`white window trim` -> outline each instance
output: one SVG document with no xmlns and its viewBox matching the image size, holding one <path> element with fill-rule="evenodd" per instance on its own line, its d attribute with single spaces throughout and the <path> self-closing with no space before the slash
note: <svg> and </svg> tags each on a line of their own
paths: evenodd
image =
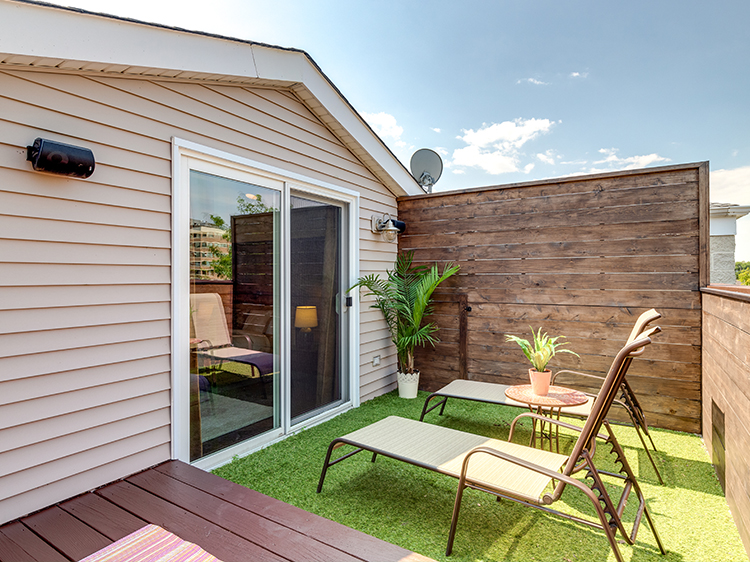
<svg viewBox="0 0 750 562">
<path fill-rule="evenodd" d="M 258 184 L 281 190 L 282 210 L 287 209 L 291 191 L 326 198 L 348 206 L 348 269 L 345 276 L 347 287 L 353 285 L 359 277 L 359 193 L 290 171 L 232 154 L 183 139 L 172 137 L 172 316 L 171 324 L 172 344 L 172 420 L 171 450 L 172 458 L 189 462 L 189 380 L 177 374 L 189 371 L 189 268 L 190 260 L 189 221 L 190 217 L 189 182 L 190 169 L 201 169 L 207 171 L 214 167 L 225 177 L 232 177 L 231 169 L 237 170 L 239 180 L 249 174 L 263 178 Z M 267 432 L 257 438 L 217 452 L 192 463 L 199 468 L 211 469 L 231 461 L 233 457 L 247 455 L 304 428 L 309 428 L 360 405 L 360 382 L 359 361 L 360 339 L 359 324 L 360 308 L 359 299 L 353 298 L 347 313 L 349 340 L 348 364 L 343 367 L 349 374 L 350 400 L 294 427 L 288 426 L 289 395 L 282 396 L 282 423 L 280 429 Z M 289 295 L 289 238 L 282 236 L 281 290 L 283 295 Z M 288 333 L 289 301 L 283 296 L 280 333 Z M 288 342 L 281 338 L 281 368 L 286 372 Z M 286 230 L 289 212 L 282 212 L 282 230 Z M 191 167 L 191 163 L 201 165 Z"/>
</svg>

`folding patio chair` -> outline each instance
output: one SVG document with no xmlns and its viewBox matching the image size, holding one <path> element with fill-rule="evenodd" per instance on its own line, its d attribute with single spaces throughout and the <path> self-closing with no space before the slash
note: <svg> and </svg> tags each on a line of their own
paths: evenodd
<svg viewBox="0 0 750 562">
<path fill-rule="evenodd" d="M 420 422 L 424 419 L 425 415 L 439 407 L 439 415 L 443 415 L 448 398 L 468 400 L 517 407 L 528 408 L 527 404 L 515 401 L 505 395 L 505 391 L 510 385 L 469 380 L 455 380 L 428 396 L 423 407 Z M 654 451 L 657 451 L 649 430 L 643 411 L 627 380 L 623 379 L 619 389 L 620 393 L 619 399 L 615 399 L 614 403 L 624 408 L 628 414 L 660 483 L 665 484 L 643 436 L 645 434 L 648 438 Z M 654 309 L 650 309 L 639 316 L 634 325 L 626 343 L 632 342 L 652 322 L 662 316 Z M 585 418 L 590 414 L 593 403 L 593 395 L 589 394 L 590 400 L 584 405 L 561 408 L 560 414 L 574 417 Z M 563 370 L 556 373 L 551 380 L 554 385 L 560 375 L 572 375 L 603 380 L 604 376 L 585 373 L 569 370 Z M 429 407 L 431 401 L 439 398 L 443 399 Z"/>
<path fill-rule="evenodd" d="M 237 362 L 250 366 L 252 375 L 247 378 L 257 378 L 264 382 L 264 377 L 274 374 L 274 354 L 252 350 L 249 338 L 245 337 L 248 347 L 237 347 L 232 344 L 222 300 L 218 293 L 191 293 L 190 298 L 191 314 L 190 335 L 194 343 L 191 352 L 196 354 L 198 368 L 207 369 L 209 373 L 221 368 L 224 362 Z M 265 396 L 265 383 L 262 388 Z"/>
<path fill-rule="evenodd" d="M 639 486 L 606 416 L 633 357 L 640 356 L 651 341 L 650 336 L 660 331 L 658 327 L 641 334 L 636 340 L 625 345 L 616 356 L 602 385 L 583 428 L 531 413 L 522 413 L 512 423 L 508 442 L 484 437 L 422 422 L 392 416 L 332 441 L 329 446 L 317 490 L 321 492 L 328 468 L 364 450 L 372 452 L 374 461 L 379 454 L 459 479 L 446 554 L 451 554 L 464 488 L 469 487 L 590 526 L 604 531 L 617 561 L 623 561 L 616 539 L 618 530 L 628 544 L 633 545 L 644 514 L 662 554 L 666 553 L 659 537 Z M 519 419 L 531 417 L 580 433 L 569 456 L 537 449 L 511 442 L 516 423 Z M 590 500 L 599 521 L 590 520 L 553 510 L 549 506 L 560 499 L 567 485 L 577 489 Z M 593 462 L 598 437 L 610 446 L 618 473 L 599 471 Z M 631 492 L 635 492 L 639 502 L 631 532 L 628 533 L 622 520 L 625 504 Z M 602 474 L 622 479 L 623 491 L 617 504 L 610 496 L 602 480 Z M 345 444 L 355 446 L 355 450 L 331 461 L 332 451 Z M 584 482 L 571 476 L 580 471 L 585 471 Z M 603 425 L 607 435 L 598 434 Z"/>
</svg>

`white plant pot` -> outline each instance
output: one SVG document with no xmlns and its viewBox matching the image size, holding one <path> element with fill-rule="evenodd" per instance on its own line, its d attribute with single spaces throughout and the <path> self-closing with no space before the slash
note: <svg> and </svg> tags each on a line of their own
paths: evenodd
<svg viewBox="0 0 750 562">
<path fill-rule="evenodd" d="M 398 382 L 399 398 L 412 399 L 417 397 L 419 381 L 419 371 L 412 373 L 403 373 L 399 371 L 397 373 Z"/>
</svg>

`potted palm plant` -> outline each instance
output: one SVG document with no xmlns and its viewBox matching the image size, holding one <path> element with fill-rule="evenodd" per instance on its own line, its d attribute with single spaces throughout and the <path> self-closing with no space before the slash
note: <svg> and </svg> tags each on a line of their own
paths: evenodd
<svg viewBox="0 0 750 562">
<path fill-rule="evenodd" d="M 529 370 L 529 375 L 533 393 L 543 397 L 548 394 L 551 375 L 551 371 L 545 367 L 556 353 L 569 353 L 580 357 L 576 352 L 566 349 L 559 348 L 569 343 L 556 341 L 566 336 L 550 337 L 546 333 L 542 334 L 541 326 L 536 334 L 531 327 L 533 344 L 527 340 L 511 335 L 506 335 L 506 341 L 512 341 L 519 344 L 532 366 Z"/>
<path fill-rule="evenodd" d="M 435 322 L 423 323 L 424 318 L 432 313 L 431 296 L 439 284 L 458 272 L 459 266 L 449 262 L 443 268 L 441 273 L 437 264 L 417 266 L 413 265 L 413 252 L 404 252 L 398 255 L 393 270 L 388 271 L 385 280 L 374 274 L 362 277 L 349 290 L 364 288 L 368 291 L 361 296 L 373 295 L 376 302 L 370 306 L 379 310 L 383 313 L 393 342 L 397 349 L 399 396 L 406 398 L 416 398 L 420 372 L 415 368 L 414 355 L 415 346 L 429 344 L 433 345 L 438 341 L 434 334 L 439 330 Z"/>
</svg>

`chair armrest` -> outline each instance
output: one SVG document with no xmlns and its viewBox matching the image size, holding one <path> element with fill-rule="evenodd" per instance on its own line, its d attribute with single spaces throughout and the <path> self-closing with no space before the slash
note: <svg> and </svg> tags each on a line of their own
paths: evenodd
<svg viewBox="0 0 750 562">
<path fill-rule="evenodd" d="M 558 420 L 537 414 L 536 413 L 526 412 L 519 415 L 512 421 L 509 434 L 508 441 L 512 441 L 512 439 L 517 421 L 521 418 L 530 418 L 539 420 L 543 422 L 552 424 L 569 429 L 576 432 L 580 433 L 583 428 Z M 601 434 L 597 434 L 597 438 L 607 440 L 606 436 L 600 433 Z"/>
<path fill-rule="evenodd" d="M 245 334 L 232 334 L 232 345 L 236 347 L 240 347 L 252 350 L 253 348 L 252 342 L 249 336 Z"/>
<path fill-rule="evenodd" d="M 554 471 L 531 462 L 497 450 L 490 447 L 480 446 L 469 451 L 464 459 L 462 466 L 459 483 L 459 490 L 465 486 L 469 464 L 471 457 L 476 454 L 487 454 L 505 461 L 522 467 L 526 469 L 546 476 L 552 479 L 560 481 L 577 488 L 584 492 L 593 503 L 597 504 L 598 500 L 590 488 L 580 481 L 560 472 Z M 554 502 L 557 498 L 546 493 L 542 499 L 544 504 L 548 505 Z"/>
</svg>

